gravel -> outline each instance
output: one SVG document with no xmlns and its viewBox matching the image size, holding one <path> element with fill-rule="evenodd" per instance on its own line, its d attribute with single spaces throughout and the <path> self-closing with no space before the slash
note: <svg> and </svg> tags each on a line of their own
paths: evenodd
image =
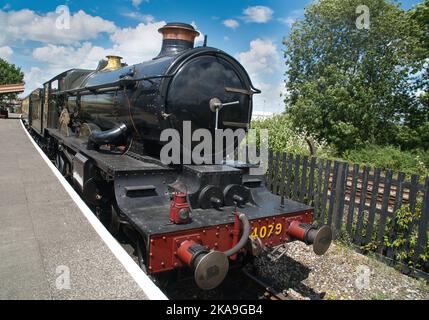
<svg viewBox="0 0 429 320">
<path fill-rule="evenodd" d="M 407 276 L 379 261 L 367 256 L 362 255 L 345 246 L 333 244 L 327 253 L 323 256 L 317 256 L 312 252 L 312 248 L 300 242 L 295 242 L 286 245 L 286 254 L 273 264 L 269 258 L 263 257 L 256 260 L 255 271 L 265 280 L 271 282 L 276 289 L 286 292 L 295 299 L 323 299 L 334 300 L 343 299 L 361 300 L 365 299 L 380 300 L 429 300 L 429 286 L 425 281 L 412 278 Z"/>
<path fill-rule="evenodd" d="M 429 300 L 429 284 L 422 280 L 418 280 L 405 275 L 381 262 L 369 256 L 365 256 L 342 244 L 332 244 L 325 256 L 316 256 L 310 247 L 301 242 L 294 242 L 286 245 L 286 253 L 275 263 L 265 256 L 255 259 L 255 264 L 246 268 L 279 292 L 283 292 L 293 299 L 306 300 Z M 197 288 L 192 278 L 186 280 L 174 281 L 164 290 L 168 297 L 175 300 L 190 299 L 213 300 L 256 300 L 262 297 L 259 287 L 243 274 L 240 269 L 230 271 L 224 283 L 215 290 L 204 291 Z M 130 246 L 127 251 L 132 255 L 132 250 Z"/>
</svg>

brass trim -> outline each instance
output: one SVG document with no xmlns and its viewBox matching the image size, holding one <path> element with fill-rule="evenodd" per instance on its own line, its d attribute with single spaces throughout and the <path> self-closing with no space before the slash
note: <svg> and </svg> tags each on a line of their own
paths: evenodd
<svg viewBox="0 0 429 320">
<path fill-rule="evenodd" d="M 109 60 L 106 66 L 100 71 L 113 71 L 121 68 L 122 66 L 122 62 L 121 64 L 122 57 L 113 55 L 109 55 L 105 57 Z"/>
</svg>

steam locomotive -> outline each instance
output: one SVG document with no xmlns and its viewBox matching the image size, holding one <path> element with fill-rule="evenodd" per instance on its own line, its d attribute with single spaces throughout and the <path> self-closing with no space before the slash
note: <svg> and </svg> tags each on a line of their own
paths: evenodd
<svg viewBox="0 0 429 320">
<path fill-rule="evenodd" d="M 120 57 L 110 56 L 100 62 L 96 70 L 72 69 L 58 75 L 30 94 L 23 102 L 23 120 L 35 139 L 65 177 L 70 181 L 99 218 L 114 235 L 125 235 L 134 242 L 140 267 L 147 273 L 156 278 L 176 270 L 192 271 L 196 284 L 206 291 L 221 285 L 231 266 L 241 266 L 268 248 L 297 240 L 313 246 L 315 254 L 322 255 L 328 250 L 333 236 L 328 226 L 317 227 L 313 225 L 313 208 L 279 197 L 269 192 L 265 186 L 263 176 L 250 176 L 251 165 L 243 162 L 225 162 L 209 165 L 184 164 L 178 165 L 165 165 L 160 158 L 160 149 L 166 144 L 159 139 L 163 130 L 172 128 L 183 134 L 183 122 L 190 121 L 192 133 L 199 129 L 206 129 L 214 134 L 217 129 L 249 129 L 252 112 L 252 96 L 261 92 L 255 89 L 244 67 L 230 55 L 218 49 L 206 46 L 194 47 L 194 42 L 199 33 L 190 25 L 182 23 L 168 23 L 158 31 L 163 35 L 162 51 L 153 60 L 130 66 L 123 64 Z"/>
</svg>

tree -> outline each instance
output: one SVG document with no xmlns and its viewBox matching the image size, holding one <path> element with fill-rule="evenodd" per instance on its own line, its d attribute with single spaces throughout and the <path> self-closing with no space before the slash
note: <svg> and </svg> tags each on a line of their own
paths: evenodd
<svg viewBox="0 0 429 320">
<path fill-rule="evenodd" d="M 427 117 L 427 121 L 429 121 L 429 0 L 425 0 L 425 1 L 418 5 L 412 10 L 410 12 L 411 17 L 420 27 L 420 32 L 418 35 L 421 45 L 421 50 L 417 53 L 419 58 L 423 61 L 424 65 L 424 69 L 419 80 L 417 84 L 418 89 L 424 93 L 420 97 L 421 103 L 425 106 L 426 110 Z"/>
<path fill-rule="evenodd" d="M 397 125 L 406 122 L 424 124 L 423 115 L 419 112 L 413 77 L 422 67 L 422 62 L 416 54 L 421 45 L 418 35 L 421 29 L 418 23 L 410 17 L 407 11 L 401 9 L 398 4 L 383 0 L 321 0 L 306 7 L 304 19 L 293 24 L 289 39 L 285 40 L 287 72 L 286 85 L 289 91 L 285 101 L 287 114 L 289 113 L 295 126 L 302 128 L 331 143 L 341 152 L 368 143 L 386 144 L 391 143 L 397 132 Z M 369 25 L 361 25 L 356 22 L 369 21 Z M 362 16 L 365 12 L 365 8 L 369 9 L 369 16 Z"/>
<path fill-rule="evenodd" d="M 15 66 L 14 64 L 11 64 L 7 62 L 7 61 L 0 58 L 0 85 L 11 84 L 22 83 L 23 81 L 24 75 L 20 68 Z M 8 100 L 16 98 L 16 94 L 7 94 L 3 95 L 0 95 L 0 103 L 5 102 L 3 101 Z"/>
</svg>

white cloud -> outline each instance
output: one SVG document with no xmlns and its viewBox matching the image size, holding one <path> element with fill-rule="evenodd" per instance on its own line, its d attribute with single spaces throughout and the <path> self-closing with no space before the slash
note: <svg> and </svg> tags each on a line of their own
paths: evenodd
<svg viewBox="0 0 429 320">
<path fill-rule="evenodd" d="M 136 20 L 142 22 L 147 23 L 154 22 L 155 20 L 155 18 L 151 15 L 147 14 L 143 14 L 139 12 L 132 11 L 128 11 L 121 14 L 122 16 Z"/>
<path fill-rule="evenodd" d="M 84 42 L 81 47 L 65 46 L 58 46 L 50 44 L 44 47 L 40 47 L 33 50 L 33 58 L 50 66 L 50 69 L 58 69 L 59 73 L 68 69 L 74 68 L 95 69 L 99 61 L 107 55 L 111 53 L 113 54 L 112 50 L 107 50 L 98 46 L 94 46 L 88 42 Z"/>
<path fill-rule="evenodd" d="M 32 67 L 28 72 L 24 72 L 25 92 L 19 96 L 24 97 L 37 88 L 40 88 L 46 80 L 50 79 L 48 78 L 43 78 L 46 76 L 45 72 L 41 69 L 37 67 Z"/>
<path fill-rule="evenodd" d="M 266 23 L 271 20 L 274 12 L 271 8 L 264 6 L 256 6 L 252 7 L 249 7 L 243 11 L 244 16 L 244 20 L 248 22 L 261 23 Z"/>
<path fill-rule="evenodd" d="M 53 12 L 49 12 L 44 15 L 40 15 L 31 10 L 24 9 L 17 11 L 11 11 L 7 12 L 0 10 L 0 30 L 2 30 L 0 37 L 0 45 L 13 42 L 19 42 L 27 40 L 37 41 L 46 43 L 63 44 L 72 44 L 84 40 L 94 39 L 101 33 L 111 33 L 115 31 L 116 27 L 114 23 L 97 16 L 92 16 L 87 14 L 81 10 L 70 16 L 70 29 L 62 29 L 56 28 L 56 22 L 60 14 Z"/>
<path fill-rule="evenodd" d="M 284 24 L 288 25 L 290 27 L 295 23 L 297 19 L 303 16 L 304 12 L 304 10 L 295 10 L 291 12 L 290 15 L 284 18 L 277 19 Z"/>
<path fill-rule="evenodd" d="M 61 67 L 63 71 L 69 68 L 84 68 L 95 69 L 99 61 L 109 54 L 114 54 L 124 57 L 124 61 L 130 65 L 147 61 L 153 58 L 160 52 L 162 40 L 162 35 L 158 33 L 158 29 L 165 25 L 164 21 L 153 23 L 140 23 L 134 28 L 129 28 L 117 29 L 111 36 L 112 46 L 105 48 L 99 46 L 95 46 L 89 42 L 85 42 L 79 46 L 73 46 L 71 45 L 65 46 L 50 44 L 33 50 L 33 58 L 50 66 L 50 68 L 57 68 Z"/>
<path fill-rule="evenodd" d="M 34 49 L 32 55 L 35 60 L 44 64 L 44 67 L 33 67 L 28 71 L 24 72 L 25 76 L 24 79 L 26 83 L 24 95 L 28 94 L 35 89 L 39 87 L 45 82 L 57 75 L 69 69 L 76 68 L 91 69 L 95 69 L 101 59 L 105 58 L 105 56 L 114 52 L 110 49 L 106 49 L 98 46 L 94 46 L 89 42 L 85 42 L 80 47 L 66 46 L 60 46 L 49 44 L 46 46 Z"/>
<path fill-rule="evenodd" d="M 7 46 L 2 46 L 4 47 L 0 47 L 0 58 L 7 59 L 11 57 L 13 53 L 13 51 L 11 47 Z"/>
<path fill-rule="evenodd" d="M 271 40 L 254 39 L 250 44 L 250 50 L 245 52 L 238 53 L 238 59 L 245 67 L 249 73 L 265 73 L 272 74 L 279 68 L 280 64 L 280 59 L 277 47 Z"/>
<path fill-rule="evenodd" d="M 282 68 L 280 54 L 276 45 L 270 40 L 254 39 L 256 40 L 251 41 L 249 51 L 238 53 L 236 57 L 248 72 L 253 84 L 262 91 L 262 93 L 254 96 L 254 109 L 260 111 L 280 112 L 284 111 L 283 97 L 281 95 L 285 93 L 285 87 L 282 78 Z"/>
<path fill-rule="evenodd" d="M 195 30 L 199 32 L 199 36 L 195 39 L 195 45 L 198 45 L 203 43 L 204 41 L 205 36 L 203 32 L 202 31 L 198 29 L 198 27 L 195 22 L 196 21 L 192 21 L 191 24 L 194 28 Z"/>
<path fill-rule="evenodd" d="M 229 28 L 234 29 L 238 28 L 240 25 L 238 21 L 233 19 L 228 19 L 223 21 L 223 25 L 224 25 Z"/>
<path fill-rule="evenodd" d="M 262 91 L 262 93 L 254 96 L 253 106 L 254 104 L 254 110 L 267 112 L 280 113 L 285 110 L 284 99 L 287 91 L 285 85 L 281 80 L 277 83 L 267 83 L 258 79 L 253 79 L 255 87 L 256 87 Z"/>
<path fill-rule="evenodd" d="M 142 2 L 149 2 L 149 0 L 132 0 L 132 5 L 137 8 L 138 7 L 139 7 Z"/>
<path fill-rule="evenodd" d="M 285 18 L 281 18 L 278 20 L 284 24 L 288 25 L 290 28 L 296 21 L 296 19 L 291 17 L 287 17 Z"/>
<path fill-rule="evenodd" d="M 162 36 L 157 30 L 166 24 L 163 20 L 159 22 L 147 23 L 141 23 L 134 28 L 128 28 L 118 29 L 115 33 L 111 35 L 111 39 L 114 44 L 111 50 L 116 54 L 118 54 L 125 58 L 125 62 L 129 64 L 139 63 L 154 58 L 160 51 L 162 40 Z"/>
</svg>

